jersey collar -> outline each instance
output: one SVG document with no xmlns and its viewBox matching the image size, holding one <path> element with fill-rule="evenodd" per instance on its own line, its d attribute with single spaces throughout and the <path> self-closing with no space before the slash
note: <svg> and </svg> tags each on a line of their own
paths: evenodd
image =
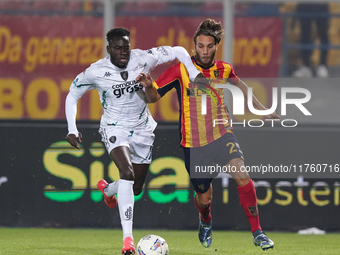
<svg viewBox="0 0 340 255">
<path fill-rule="evenodd" d="M 196 60 L 195 56 L 190 57 L 195 61 L 195 64 L 205 70 L 207 70 L 214 66 L 215 64 L 215 60 L 213 60 L 213 63 L 209 66 L 207 67 L 199 64 Z"/>
</svg>

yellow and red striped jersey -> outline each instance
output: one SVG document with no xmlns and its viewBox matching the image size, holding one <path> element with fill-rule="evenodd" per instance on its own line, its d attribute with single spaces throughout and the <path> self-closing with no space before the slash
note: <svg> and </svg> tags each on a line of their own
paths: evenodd
<svg viewBox="0 0 340 255">
<path fill-rule="evenodd" d="M 179 63 L 166 70 L 153 84 L 161 96 L 163 96 L 174 87 L 176 89 L 179 103 L 179 120 L 181 140 L 180 143 L 182 147 L 200 147 L 212 142 L 227 133 L 233 133 L 229 121 L 230 120 L 227 108 L 224 102 L 224 98 L 223 89 L 215 89 L 215 84 L 224 84 L 228 82 L 236 85 L 240 80 L 234 71 L 231 65 L 222 61 L 214 60 L 213 64 L 209 67 L 200 66 L 192 56 L 193 63 L 210 82 L 210 86 L 219 94 L 222 104 L 219 101 L 215 93 L 210 89 L 201 90 L 192 83 L 190 83 L 188 72 L 183 64 Z M 206 99 L 206 114 L 202 114 L 202 94 L 207 94 Z M 223 119 L 224 124 L 220 124 L 214 125 L 214 120 L 219 120 Z"/>
</svg>

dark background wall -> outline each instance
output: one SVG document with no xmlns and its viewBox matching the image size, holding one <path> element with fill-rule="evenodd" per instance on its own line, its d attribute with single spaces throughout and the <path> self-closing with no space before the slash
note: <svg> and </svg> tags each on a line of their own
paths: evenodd
<svg viewBox="0 0 340 255">
<path fill-rule="evenodd" d="M 110 181 L 118 178 L 116 170 L 102 144 L 98 132 L 98 124 L 80 123 L 78 126 L 84 137 L 81 150 L 72 149 L 64 140 L 67 131 L 66 124 L 58 122 L 0 122 L 0 226 L 29 227 L 120 227 L 118 209 L 111 210 L 103 203 L 102 196 L 95 186 L 99 179 L 104 178 Z M 276 128 L 251 128 L 235 127 L 235 133 L 245 156 L 247 166 L 258 166 L 262 165 L 303 167 L 303 173 L 265 174 L 251 174 L 256 185 L 262 227 L 267 230 L 293 230 L 313 226 L 329 230 L 339 230 L 339 203 L 340 173 L 336 173 L 340 163 L 338 155 L 340 140 L 339 127 L 315 127 Z M 136 198 L 134 226 L 138 228 L 196 229 L 198 215 L 193 200 L 194 194 L 184 167 L 182 152 L 178 144 L 177 125 L 158 125 L 155 132 L 156 136 L 153 154 L 154 160 L 151 165 L 143 193 Z M 232 179 L 218 178 L 214 180 L 214 197 L 212 206 L 215 229 L 235 229 L 242 230 L 249 229 L 248 223 L 238 200 L 236 184 Z M 306 164 L 314 164 L 314 172 L 305 173 Z M 324 172 L 316 173 L 321 166 L 325 166 Z"/>
</svg>

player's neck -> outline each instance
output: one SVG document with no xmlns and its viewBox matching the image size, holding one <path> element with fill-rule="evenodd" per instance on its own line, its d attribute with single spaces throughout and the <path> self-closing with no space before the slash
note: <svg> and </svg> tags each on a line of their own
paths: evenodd
<svg viewBox="0 0 340 255">
<path fill-rule="evenodd" d="M 208 63 L 210 64 L 204 64 L 199 61 L 195 55 L 195 60 L 196 64 L 205 69 L 207 69 L 213 66 L 215 61 L 214 59 L 210 62 Z"/>
</svg>

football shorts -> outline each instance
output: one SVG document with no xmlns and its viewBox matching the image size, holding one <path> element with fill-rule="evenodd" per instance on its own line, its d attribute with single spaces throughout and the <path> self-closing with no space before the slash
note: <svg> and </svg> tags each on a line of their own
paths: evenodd
<svg viewBox="0 0 340 255">
<path fill-rule="evenodd" d="M 109 154 L 115 148 L 121 146 L 125 146 L 129 148 L 130 154 L 131 162 L 137 164 L 150 164 L 152 160 L 152 149 L 154 141 L 155 136 L 153 132 L 153 129 L 148 126 L 143 125 L 143 127 L 132 128 L 109 126 L 102 127 L 98 130 L 102 137 L 102 142 L 104 143 Z"/>
<path fill-rule="evenodd" d="M 216 170 L 214 173 L 206 171 L 211 167 L 215 169 L 219 168 L 216 166 L 219 166 L 221 170 L 229 161 L 235 158 L 239 158 L 244 159 L 243 154 L 241 150 L 235 135 L 232 133 L 227 133 L 218 139 L 206 145 L 201 147 L 187 148 L 183 148 L 185 160 L 185 165 L 188 172 L 195 191 L 199 193 L 204 193 L 210 188 L 210 184 L 213 179 L 219 174 Z M 204 170 L 204 172 L 197 172 L 196 169 Z"/>
</svg>

